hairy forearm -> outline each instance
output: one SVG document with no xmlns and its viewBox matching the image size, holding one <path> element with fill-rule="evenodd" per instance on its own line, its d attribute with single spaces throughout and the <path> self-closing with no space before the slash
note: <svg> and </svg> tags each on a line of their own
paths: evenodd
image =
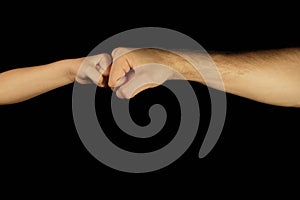
<svg viewBox="0 0 300 200">
<path fill-rule="evenodd" d="M 54 89 L 68 84 L 74 82 L 75 78 L 75 72 L 73 73 L 71 72 L 78 70 L 80 63 L 80 59 L 70 59 L 68 60 L 64 60 L 45 65 L 40 66 L 23 68 L 11 70 L 0 74 L 0 104 L 9 104 L 21 102 L 39 95 Z"/>
<path fill-rule="evenodd" d="M 287 49 L 265 51 L 260 51 L 236 54 L 231 54 L 213 53 L 211 56 L 215 63 L 220 74 L 225 87 L 225 91 L 230 93 L 257 101 L 270 104 L 282 106 L 291 106 L 300 107 L 300 48 L 289 48 Z M 220 89 L 216 80 L 210 77 L 210 66 L 205 66 L 201 75 L 208 77 L 208 80 L 204 81 L 203 77 L 196 75 L 195 71 L 190 71 L 189 80 L 196 81 L 207 85 L 217 89 Z"/>
</svg>

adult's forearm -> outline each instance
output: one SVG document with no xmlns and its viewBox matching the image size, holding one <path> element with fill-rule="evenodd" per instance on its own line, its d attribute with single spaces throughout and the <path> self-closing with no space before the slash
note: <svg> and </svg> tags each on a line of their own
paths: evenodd
<svg viewBox="0 0 300 200">
<path fill-rule="evenodd" d="M 259 51 L 247 53 L 233 54 L 224 54 L 216 53 L 211 55 L 223 80 L 226 92 L 227 92 L 261 102 L 275 105 L 300 107 L 300 48 L 291 48 L 287 49 L 264 51 Z M 217 88 L 217 84 L 206 82 L 199 76 L 194 76 L 190 79 Z"/>
<path fill-rule="evenodd" d="M 0 104 L 10 104 L 20 102 L 34 97 L 54 89 L 68 84 L 74 82 L 75 78 L 75 74 L 69 69 L 78 69 L 80 63 L 80 59 L 71 59 L 67 60 L 64 60 L 45 65 L 40 66 L 23 68 L 11 70 L 0 74 Z"/>
</svg>

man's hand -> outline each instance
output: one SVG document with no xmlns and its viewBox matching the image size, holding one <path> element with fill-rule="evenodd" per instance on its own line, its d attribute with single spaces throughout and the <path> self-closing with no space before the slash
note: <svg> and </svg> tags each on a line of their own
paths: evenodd
<svg viewBox="0 0 300 200">
<path fill-rule="evenodd" d="M 184 78 L 189 78 L 185 76 L 188 76 L 193 69 L 192 65 L 188 63 L 185 59 L 171 52 L 159 49 L 151 49 L 145 48 L 141 49 L 117 48 L 112 52 L 113 62 L 110 73 L 109 78 L 109 87 L 117 89 L 116 93 L 118 97 L 123 98 L 131 98 L 140 92 L 146 89 L 154 87 L 163 83 L 168 80 Z"/>
</svg>

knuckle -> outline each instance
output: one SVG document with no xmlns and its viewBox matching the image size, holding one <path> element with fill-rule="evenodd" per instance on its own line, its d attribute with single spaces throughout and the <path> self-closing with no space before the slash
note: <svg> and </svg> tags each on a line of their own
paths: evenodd
<svg viewBox="0 0 300 200">
<path fill-rule="evenodd" d="M 115 48 L 112 52 L 112 57 L 117 57 L 118 56 L 120 51 L 122 51 L 123 47 L 119 47 Z"/>
<path fill-rule="evenodd" d="M 113 87 L 115 86 L 114 82 L 110 80 L 108 82 L 108 86 L 112 88 Z"/>
</svg>

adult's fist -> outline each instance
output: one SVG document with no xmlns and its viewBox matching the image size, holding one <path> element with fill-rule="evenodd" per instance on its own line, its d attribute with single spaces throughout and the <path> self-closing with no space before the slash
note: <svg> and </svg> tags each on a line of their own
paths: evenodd
<svg viewBox="0 0 300 200">
<path fill-rule="evenodd" d="M 178 55 L 174 53 L 165 50 L 148 48 L 143 48 L 139 49 L 135 48 L 115 48 L 112 53 L 113 63 L 110 70 L 109 79 L 108 85 L 112 88 L 117 90 L 116 93 L 119 98 L 131 98 L 143 90 L 157 86 L 163 83 L 168 80 L 177 79 L 182 79 L 186 73 L 186 69 L 187 65 L 190 65 L 185 59 Z"/>
</svg>

